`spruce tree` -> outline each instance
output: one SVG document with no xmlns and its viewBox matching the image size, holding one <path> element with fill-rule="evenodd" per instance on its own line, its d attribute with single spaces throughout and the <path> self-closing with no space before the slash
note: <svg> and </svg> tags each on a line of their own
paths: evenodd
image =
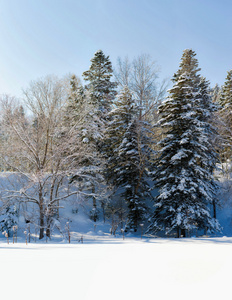
<svg viewBox="0 0 232 300">
<path fill-rule="evenodd" d="M 105 155 L 107 158 L 106 168 L 105 173 L 108 183 L 115 185 L 117 179 L 116 179 L 114 170 L 117 165 L 119 147 L 121 144 L 125 133 L 134 118 L 135 118 L 136 114 L 135 104 L 134 103 L 131 92 L 127 86 L 125 86 L 116 98 L 114 104 L 115 108 L 112 109 L 108 115 L 110 120 L 106 129 L 106 139 L 105 143 L 106 149 Z"/>
<path fill-rule="evenodd" d="M 154 173 L 154 177 L 156 181 L 156 185 L 159 189 L 159 194 L 156 200 L 154 214 L 150 221 L 149 232 L 156 232 L 160 230 L 164 231 L 168 233 L 175 229 L 179 238 L 180 233 L 185 236 L 187 231 L 198 228 L 201 229 L 219 230 L 219 222 L 210 216 L 210 205 L 213 201 L 215 193 L 214 179 L 212 173 L 212 166 L 209 162 L 212 157 L 215 164 L 215 151 L 210 143 L 210 134 L 208 120 L 208 111 L 206 103 L 209 99 L 204 99 L 202 89 L 200 86 L 200 78 L 198 64 L 194 51 L 187 49 L 183 54 L 178 72 L 173 76 L 174 86 L 169 91 L 169 96 L 165 102 L 159 106 L 159 110 L 160 118 L 159 122 L 163 130 L 164 137 L 160 142 L 161 149 L 157 162 L 157 169 Z"/>
<path fill-rule="evenodd" d="M 84 98 L 85 96 L 84 89 L 80 83 L 80 82 L 77 77 L 73 74 L 70 79 L 69 85 L 68 96 L 64 109 L 63 130 L 68 130 L 73 126 L 75 126 L 75 124 L 78 124 L 81 118 L 82 109 L 83 109 Z"/>
<path fill-rule="evenodd" d="M 94 56 L 91 60 L 91 65 L 89 69 L 83 73 L 83 79 L 89 83 L 85 86 L 85 90 L 88 94 L 89 107 L 92 106 L 92 113 L 89 120 L 93 125 L 94 130 L 95 134 L 91 135 L 95 140 L 96 149 L 95 154 L 102 156 L 107 146 L 105 144 L 105 131 L 108 121 L 107 117 L 109 112 L 112 107 L 112 102 L 115 97 L 116 93 L 115 89 L 117 85 L 116 83 L 111 81 L 113 75 L 113 71 L 111 62 L 108 55 L 106 57 L 102 50 L 98 50 L 94 55 Z M 100 202 L 104 213 L 105 201 L 104 199 Z"/>
<path fill-rule="evenodd" d="M 147 219 L 148 213 L 146 202 L 152 198 L 150 191 L 149 180 L 150 159 L 152 154 L 151 145 L 151 141 L 144 123 L 136 118 L 134 118 L 128 127 L 125 133 L 121 144 L 118 149 L 117 167 L 115 169 L 115 184 L 118 188 L 117 195 L 121 197 L 128 206 L 127 219 L 125 230 L 132 230 L 135 232 L 138 230 L 140 223 L 144 223 Z"/>
<path fill-rule="evenodd" d="M 114 107 L 108 115 L 108 119 L 110 120 L 106 129 L 106 136 L 104 146 L 105 151 L 104 152 L 106 159 L 106 167 L 104 172 L 107 183 L 111 190 L 111 195 L 107 207 L 107 211 L 112 219 L 112 212 L 114 215 L 114 221 L 117 217 L 118 225 L 120 225 L 123 229 L 123 222 L 125 221 L 126 209 L 127 204 L 122 197 L 118 197 L 118 192 L 120 188 L 117 181 L 118 179 L 118 174 L 114 171 L 118 166 L 119 148 L 123 140 L 126 130 L 127 132 L 128 127 L 136 116 L 137 111 L 136 111 L 134 102 L 129 88 L 126 85 L 121 91 L 116 98 L 114 102 Z"/>
<path fill-rule="evenodd" d="M 86 85 L 86 89 L 90 91 L 93 103 L 96 105 L 103 114 L 109 112 L 112 102 L 116 94 L 115 87 L 116 89 L 116 83 L 111 81 L 112 75 L 113 77 L 113 72 L 112 65 L 109 59 L 109 56 L 105 56 L 102 50 L 98 50 L 94 55 L 94 56 L 91 60 L 91 65 L 89 69 L 83 73 L 83 77 L 85 81 L 88 81 L 88 85 Z"/>
<path fill-rule="evenodd" d="M 207 81 L 205 77 L 201 77 L 199 86 L 200 100 L 198 103 L 199 109 L 198 108 L 199 118 L 200 123 L 201 121 L 201 126 L 207 133 L 208 139 L 204 140 L 204 144 L 206 148 L 206 155 L 201 164 L 204 164 L 204 166 L 209 172 L 212 176 L 214 171 L 216 165 L 219 161 L 219 149 L 218 145 L 220 138 L 218 131 L 217 125 L 218 121 L 216 114 L 218 110 L 218 103 L 214 102 L 215 98 L 214 97 L 215 95 L 211 93 L 209 81 Z M 212 202 L 213 208 L 213 216 L 216 220 L 216 204 L 218 204 L 218 200 L 215 195 Z M 212 177 L 212 186 L 215 190 L 219 187 L 216 182 Z"/>
<path fill-rule="evenodd" d="M 119 219 L 122 219 L 122 212 L 127 205 L 127 218 L 125 230 L 137 231 L 141 222 L 144 222 L 147 217 L 148 213 L 146 202 L 152 198 L 149 185 L 149 171 L 152 159 L 153 153 L 151 148 L 152 144 L 152 138 L 153 132 L 150 124 L 141 120 L 138 105 L 136 105 L 131 93 L 126 85 L 119 94 L 114 103 L 115 107 L 109 114 L 110 121 L 107 130 L 106 152 L 107 162 L 107 166 L 105 174 L 108 182 L 113 188 L 112 200 L 109 206 L 118 208 Z"/>
<path fill-rule="evenodd" d="M 112 190 L 111 200 L 109 204 L 111 210 L 115 212 L 116 208 L 122 227 L 122 220 L 126 219 L 126 226 L 125 230 L 130 230 L 137 231 L 140 223 L 145 221 L 147 214 L 146 200 L 151 198 L 148 181 L 148 171 L 150 164 L 150 157 L 152 156 L 151 143 L 152 145 L 151 136 L 152 131 L 149 124 L 139 119 L 139 107 L 136 105 L 131 92 L 127 86 L 124 86 L 114 102 L 114 107 L 108 115 L 108 126 L 106 132 L 105 148 L 106 164 L 105 176 L 109 185 L 111 186 Z M 125 206 L 127 206 L 127 215 L 124 219 L 125 213 Z"/>
<path fill-rule="evenodd" d="M 232 103 L 232 70 L 230 70 L 229 72 L 228 70 L 227 76 L 225 82 L 225 83 L 222 88 L 222 92 L 220 100 L 220 104 L 224 107 L 231 107 Z M 230 112 L 231 114 L 231 109 Z M 231 118 L 230 119 L 231 121 Z"/>
<path fill-rule="evenodd" d="M 222 157 L 223 161 L 231 160 L 232 154 L 232 101 L 232 70 L 230 70 L 227 75 L 224 86 L 222 88 L 221 96 L 219 102 L 219 103 L 221 107 L 219 113 L 221 117 L 223 125 L 221 128 L 221 135 L 222 133 L 224 144 L 223 142 Z"/>
<path fill-rule="evenodd" d="M 117 166 L 115 170 L 116 176 L 117 186 L 122 190 L 120 195 L 128 205 L 128 215 L 127 219 L 126 230 L 131 229 L 136 232 L 140 222 L 144 220 L 146 212 L 145 199 L 144 194 L 148 188 L 146 184 L 142 179 L 142 177 L 140 181 L 140 175 L 142 171 L 141 167 L 141 163 L 139 154 L 138 135 L 138 124 L 135 119 L 128 127 L 121 144 L 119 148 L 119 154 L 118 159 Z"/>
</svg>

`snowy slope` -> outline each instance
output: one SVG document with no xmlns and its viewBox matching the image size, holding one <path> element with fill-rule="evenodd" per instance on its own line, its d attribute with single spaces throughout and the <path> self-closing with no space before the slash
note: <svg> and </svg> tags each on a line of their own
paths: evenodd
<svg viewBox="0 0 232 300">
<path fill-rule="evenodd" d="M 66 240 L 67 242 L 67 233 L 65 229 L 66 223 L 68 220 L 70 228 L 72 242 L 78 242 L 83 235 L 85 240 L 89 239 L 92 240 L 97 236 L 109 237 L 111 225 L 111 218 L 107 219 L 105 223 L 103 221 L 101 217 L 95 224 L 89 217 L 89 212 L 92 208 L 92 203 L 91 201 L 78 204 L 72 197 L 71 199 L 61 203 L 62 208 L 60 210 L 60 225 L 61 231 L 55 227 L 52 233 L 52 238 L 51 242 L 60 242 Z M 217 236 L 225 236 L 232 237 L 232 173 L 226 175 L 222 171 L 222 169 L 220 165 L 215 175 L 216 175 L 219 180 L 220 188 L 217 197 L 222 206 L 217 208 L 217 217 L 220 223 L 223 228 L 222 233 L 218 233 Z M 11 175 L 2 172 L 0 175 L 0 190 L 7 189 L 12 189 L 12 185 L 16 189 L 20 189 L 20 182 L 17 178 L 17 176 Z M 24 241 L 24 231 L 27 230 L 28 224 L 25 223 L 25 209 L 27 209 L 30 214 L 30 209 L 36 210 L 37 207 L 26 206 L 20 205 L 20 210 L 21 212 L 18 218 L 19 228 L 18 237 L 19 235 L 19 241 Z M 35 228 L 32 223 L 31 230 L 32 242 L 35 242 Z M 121 238 L 120 227 L 115 234 Z M 0 241 L 5 241 L 5 237 L 0 234 Z M 137 235 L 141 235 L 139 231 Z M 153 192 L 157 194 L 157 191 Z M 77 213 L 74 211 L 77 209 Z"/>
</svg>

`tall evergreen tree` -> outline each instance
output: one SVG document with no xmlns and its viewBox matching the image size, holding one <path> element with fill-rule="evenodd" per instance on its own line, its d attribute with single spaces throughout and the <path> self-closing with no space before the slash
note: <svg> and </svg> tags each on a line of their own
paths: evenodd
<svg viewBox="0 0 232 300">
<path fill-rule="evenodd" d="M 124 87 L 121 91 L 116 98 L 114 102 L 114 107 L 108 115 L 109 120 L 108 125 L 106 129 L 106 136 L 104 145 L 106 161 L 106 167 L 104 172 L 107 183 L 111 190 L 111 195 L 107 207 L 107 212 L 111 214 L 114 213 L 114 220 L 116 216 L 119 224 L 123 229 L 123 224 L 126 217 L 126 208 L 127 204 L 123 198 L 118 196 L 118 191 L 120 188 L 118 184 L 118 174 L 114 171 L 118 166 L 119 149 L 123 140 L 126 131 L 131 123 L 137 115 L 137 111 L 133 100 L 132 95 L 128 87 L 124 85 Z"/>
<path fill-rule="evenodd" d="M 212 166 L 208 164 L 212 157 L 214 162 L 215 152 L 210 142 L 210 135 L 208 121 L 208 111 L 206 103 L 209 99 L 204 98 L 202 94 L 203 87 L 200 87 L 200 78 L 198 64 L 194 51 L 187 49 L 183 54 L 178 72 L 173 76 L 174 86 L 169 91 L 169 97 L 159 108 L 160 119 L 159 123 L 163 129 L 164 137 L 160 143 L 161 148 L 160 155 L 157 162 L 157 169 L 154 173 L 154 177 L 156 181 L 156 185 L 159 189 L 159 195 L 156 200 L 155 207 L 155 211 L 148 231 L 153 232 L 163 230 L 167 233 L 175 229 L 177 230 L 177 235 L 179 238 L 180 232 L 185 236 L 186 230 L 190 230 L 196 227 L 200 229 L 207 228 L 211 230 L 219 230 L 219 222 L 210 216 L 210 205 L 213 201 L 215 192 L 215 187 L 212 172 Z"/>
<path fill-rule="evenodd" d="M 149 162 L 150 148 L 143 144 L 143 139 L 141 136 L 141 127 L 138 120 L 134 119 L 128 127 L 121 144 L 119 148 L 119 154 L 117 162 L 117 167 L 115 168 L 116 178 L 116 184 L 121 190 L 120 195 L 128 205 L 128 211 L 127 222 L 125 230 L 130 230 L 137 231 L 140 223 L 145 221 L 147 214 L 146 199 L 151 197 L 149 189 L 147 169 Z"/>
<path fill-rule="evenodd" d="M 119 148 L 121 144 L 126 131 L 137 113 L 131 92 L 126 85 L 122 90 L 117 97 L 115 103 L 114 101 L 115 108 L 111 110 L 108 115 L 110 120 L 106 129 L 106 155 L 107 159 L 106 168 L 105 174 L 108 182 L 114 185 L 117 179 L 116 175 L 114 170 L 117 165 L 118 154 Z"/>
<path fill-rule="evenodd" d="M 232 154 L 232 70 L 230 70 L 227 75 L 224 86 L 222 87 L 222 91 L 221 96 L 219 102 L 221 106 L 219 113 L 223 122 L 223 126 L 221 128 L 221 133 L 223 137 L 224 142 L 223 145 L 222 153 L 222 157 L 224 161 L 231 160 Z"/>
<path fill-rule="evenodd" d="M 199 87 L 200 98 L 198 111 L 199 115 L 199 121 L 201 122 L 201 126 L 204 128 L 208 135 L 208 139 L 204 141 L 206 149 L 206 155 L 204 159 L 204 167 L 210 172 L 208 173 L 212 175 L 214 171 L 216 165 L 219 161 L 219 154 L 218 156 L 219 148 L 217 145 L 220 139 L 218 132 L 217 125 L 218 120 L 216 114 L 218 110 L 218 105 L 214 98 L 215 94 L 210 93 L 210 85 L 206 78 L 201 77 Z M 213 197 L 212 206 L 213 204 L 213 216 L 216 220 L 216 204 L 218 204 L 218 201 L 216 197 Z M 216 191 L 217 187 L 216 182 L 212 178 L 212 185 Z"/>
<path fill-rule="evenodd" d="M 83 79 L 89 83 L 85 86 L 85 90 L 89 94 L 88 100 L 89 104 L 92 108 L 92 115 L 90 119 L 90 124 L 94 122 L 94 126 L 91 127 L 95 129 L 95 134 L 91 136 L 95 138 L 96 151 L 97 150 L 96 154 L 101 155 L 106 147 L 105 142 L 103 138 L 105 134 L 105 130 L 107 125 L 107 117 L 109 112 L 112 107 L 112 102 L 115 97 L 116 93 L 115 89 L 117 85 L 116 83 L 111 81 L 113 73 L 112 65 L 110 61 L 109 56 L 105 56 L 102 50 L 98 50 L 94 55 L 94 56 L 91 60 L 91 65 L 89 69 L 83 73 Z M 105 201 L 103 199 L 101 203 L 104 212 Z"/>
<path fill-rule="evenodd" d="M 125 203 L 127 206 L 127 219 L 126 230 L 132 230 L 137 231 L 140 223 L 145 221 L 147 215 L 146 200 L 152 198 L 150 191 L 148 170 L 150 169 L 151 159 L 153 152 L 151 148 L 152 142 L 152 130 L 150 124 L 139 119 L 139 106 L 136 105 L 131 93 L 127 86 L 124 87 L 114 103 L 115 107 L 109 114 L 110 121 L 107 130 L 108 141 L 106 143 L 108 146 L 106 153 L 107 159 L 106 179 L 112 185 L 114 191 L 113 196 L 115 195 L 111 204 L 114 202 L 116 206 L 115 197 L 120 203 L 123 209 Z"/>
</svg>

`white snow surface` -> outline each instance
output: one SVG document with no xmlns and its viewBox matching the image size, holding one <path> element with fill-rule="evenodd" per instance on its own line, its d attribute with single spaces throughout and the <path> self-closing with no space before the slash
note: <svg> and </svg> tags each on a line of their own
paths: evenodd
<svg viewBox="0 0 232 300">
<path fill-rule="evenodd" d="M 78 243 L 69 244 L 65 243 L 56 244 L 36 243 L 26 245 L 25 243 L 10 244 L 0 241 L 1 289 L 1 299 L 56 299 L 104 300 L 157 299 L 195 299 L 220 299 L 224 295 L 227 299 L 231 293 L 232 247 L 232 238 L 225 237 L 217 238 L 162 239 L 156 238 L 151 239 L 127 238 L 123 240 L 122 238 L 100 237 L 93 236 L 82 244 Z"/>
</svg>

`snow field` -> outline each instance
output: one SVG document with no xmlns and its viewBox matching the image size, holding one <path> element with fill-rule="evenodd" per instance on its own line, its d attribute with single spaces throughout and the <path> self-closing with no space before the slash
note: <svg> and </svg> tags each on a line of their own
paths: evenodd
<svg viewBox="0 0 232 300">
<path fill-rule="evenodd" d="M 140 241 L 133 239 L 122 241 L 115 239 L 107 243 L 93 244 L 30 244 L 26 245 L 21 243 L 13 244 L 0 243 L 1 291 L 6 297 L 1 299 L 75 299 L 85 300 L 96 299 L 102 300 L 109 299 L 113 300 L 126 299 L 218 299 L 223 295 L 227 298 L 230 293 L 232 262 L 232 238 L 217 238 L 213 239 L 183 239 L 179 240 L 165 239 L 156 239 Z"/>
</svg>

